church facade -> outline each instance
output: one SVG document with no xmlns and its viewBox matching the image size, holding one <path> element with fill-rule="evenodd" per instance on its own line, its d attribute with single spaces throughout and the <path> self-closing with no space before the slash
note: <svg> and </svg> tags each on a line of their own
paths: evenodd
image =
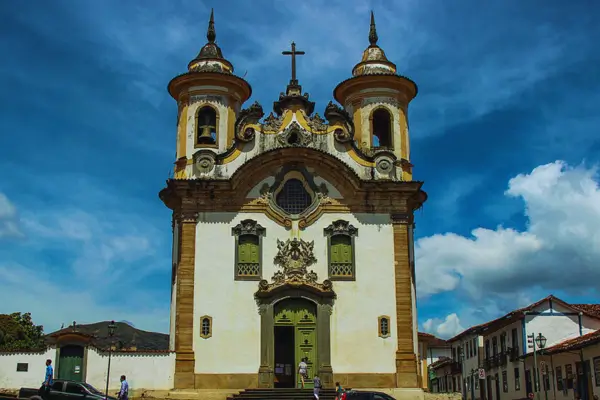
<svg viewBox="0 0 600 400">
<path fill-rule="evenodd" d="M 372 14 L 368 45 L 350 78 L 338 84 L 332 95 L 339 105 L 329 102 L 321 118 L 296 77 L 295 58 L 302 54 L 291 44 L 292 78 L 267 115 L 258 102 L 243 108 L 251 93 L 250 84 L 236 75 L 217 44 L 214 20 L 211 13 L 206 44 L 188 66 L 188 72 L 173 78 L 167 89 L 178 105 L 175 173 L 159 196 L 173 212 L 173 258 L 171 324 L 171 350 L 175 351 L 175 389 L 226 389 L 296 387 L 298 382 L 297 364 L 306 357 L 310 376 L 318 375 L 327 388 L 337 381 L 351 388 L 399 388 L 421 390 L 418 367 L 417 322 L 413 244 L 413 212 L 427 200 L 421 182 L 412 179 L 407 112 L 410 101 L 417 95 L 416 83 L 400 75 L 379 46 Z"/>
</svg>

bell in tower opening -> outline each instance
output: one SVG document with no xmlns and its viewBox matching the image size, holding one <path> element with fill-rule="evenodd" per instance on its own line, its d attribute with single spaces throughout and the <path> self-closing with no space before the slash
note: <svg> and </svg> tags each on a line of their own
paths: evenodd
<svg viewBox="0 0 600 400">
<path fill-rule="evenodd" d="M 204 145 L 209 144 L 209 145 L 217 143 L 217 114 L 215 110 L 211 107 L 205 106 L 198 111 L 197 120 L 196 143 Z"/>
</svg>

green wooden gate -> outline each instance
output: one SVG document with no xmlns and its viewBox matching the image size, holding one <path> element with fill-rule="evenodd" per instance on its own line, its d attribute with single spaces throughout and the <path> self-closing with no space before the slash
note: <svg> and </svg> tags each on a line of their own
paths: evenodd
<svg viewBox="0 0 600 400">
<path fill-rule="evenodd" d="M 294 326 L 295 360 L 295 364 L 292 368 L 295 375 L 295 386 L 300 387 L 300 378 L 298 374 L 298 365 L 304 357 L 308 358 L 308 376 L 305 383 L 305 387 L 309 388 L 313 387 L 312 379 L 314 376 L 318 365 L 317 358 L 317 341 L 316 318 L 316 307 L 312 302 L 302 299 L 289 299 L 278 303 L 275 307 L 275 326 Z"/>
<path fill-rule="evenodd" d="M 83 380 L 84 367 L 83 362 L 83 354 L 84 352 L 83 347 L 75 345 L 68 345 L 60 348 L 60 353 L 58 369 L 58 379 L 70 380 L 78 382 L 82 382 Z"/>
</svg>

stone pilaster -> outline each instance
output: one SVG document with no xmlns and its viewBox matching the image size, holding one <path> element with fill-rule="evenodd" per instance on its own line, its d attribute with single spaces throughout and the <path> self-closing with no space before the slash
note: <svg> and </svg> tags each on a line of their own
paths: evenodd
<svg viewBox="0 0 600 400">
<path fill-rule="evenodd" d="M 261 304 L 259 307 L 259 311 L 261 318 L 261 341 L 260 358 L 259 377 L 258 384 L 259 388 L 272 388 L 274 380 L 274 349 L 272 344 L 274 343 L 274 315 L 273 304 Z"/>
<path fill-rule="evenodd" d="M 397 346 L 396 353 L 396 385 L 400 388 L 419 388 L 416 354 L 414 350 L 414 341 L 418 339 L 414 335 L 413 316 L 412 279 L 411 257 L 410 252 L 411 247 L 409 230 L 413 222 L 413 215 L 408 214 L 391 214 L 393 228 L 395 280 Z"/>
<path fill-rule="evenodd" d="M 196 228 L 198 213 L 191 211 L 182 211 L 175 215 L 181 227 L 180 234 L 180 251 L 179 262 L 177 266 L 176 318 L 175 347 L 176 354 L 174 384 L 176 389 L 187 389 L 194 388 L 195 357 L 193 348 L 194 314 L 194 281 L 195 259 Z"/>
<path fill-rule="evenodd" d="M 319 304 L 317 307 L 317 323 L 318 359 L 319 364 L 318 369 L 318 374 L 324 387 L 334 387 L 333 376 L 333 370 L 331 364 L 331 344 L 330 331 L 332 308 L 331 304 Z"/>
</svg>

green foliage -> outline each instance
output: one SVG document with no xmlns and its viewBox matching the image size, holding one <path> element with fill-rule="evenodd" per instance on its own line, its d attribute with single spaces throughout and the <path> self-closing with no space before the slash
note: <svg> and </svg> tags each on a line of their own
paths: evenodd
<svg viewBox="0 0 600 400">
<path fill-rule="evenodd" d="M 34 325 L 30 313 L 14 313 L 9 315 L 5 314 L 0 314 L 0 351 L 30 351 L 43 350 L 46 346 L 43 331 L 43 326 L 39 325 Z"/>
</svg>

